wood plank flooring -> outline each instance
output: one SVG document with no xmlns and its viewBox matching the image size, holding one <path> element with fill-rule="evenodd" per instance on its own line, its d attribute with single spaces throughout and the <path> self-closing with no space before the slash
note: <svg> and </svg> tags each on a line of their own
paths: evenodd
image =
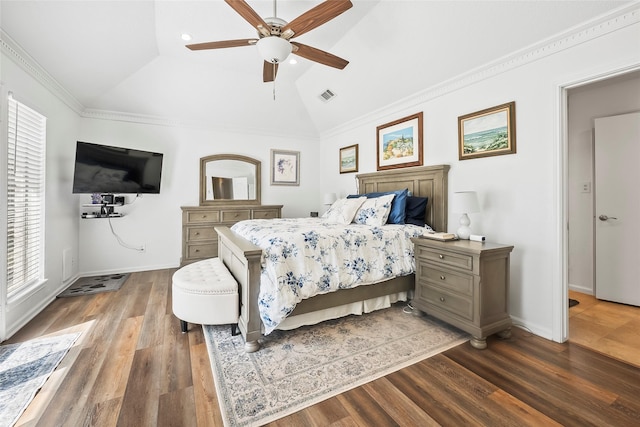
<svg viewBox="0 0 640 427">
<path fill-rule="evenodd" d="M 579 304 L 569 309 L 569 339 L 572 343 L 579 344 L 618 359 L 622 360 L 640 367 L 640 307 L 599 300 L 593 296 L 569 290 L 569 298 L 578 300 Z"/>
<path fill-rule="evenodd" d="M 572 343 L 557 344 L 515 328 L 512 338 L 503 341 L 490 336 L 487 350 L 477 351 L 467 343 L 274 422 L 270 426 L 527 426 L 630 426 L 640 425 L 640 368 Z M 171 276 L 175 269 L 133 273 L 120 291 L 91 296 L 57 299 L 6 343 L 18 342 L 45 335 L 81 331 L 81 337 L 20 419 L 20 426 L 221 426 L 222 422 L 201 327 L 192 325 L 189 334 L 181 334 L 178 320 L 171 313 Z"/>
</svg>

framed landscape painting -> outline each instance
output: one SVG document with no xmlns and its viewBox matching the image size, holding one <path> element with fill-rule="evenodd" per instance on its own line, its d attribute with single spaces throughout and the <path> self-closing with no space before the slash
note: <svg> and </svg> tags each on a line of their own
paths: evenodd
<svg viewBox="0 0 640 427">
<path fill-rule="evenodd" d="M 459 117 L 458 121 L 459 147 L 459 160 L 516 153 L 515 102 L 511 102 Z"/>
<path fill-rule="evenodd" d="M 349 173 L 358 171 L 358 144 L 353 145 L 341 148 L 339 153 L 340 159 L 340 173 Z"/>
<path fill-rule="evenodd" d="M 413 166 L 419 166 L 423 164 L 422 140 L 423 128 L 423 113 L 421 112 L 414 115 L 403 118 L 387 124 L 383 125 L 377 127 L 377 170 L 382 170 Z"/>
<path fill-rule="evenodd" d="M 299 173 L 300 163 L 299 165 L 300 152 L 296 151 L 291 151 L 277 150 L 271 149 L 271 177 L 270 181 L 271 185 L 299 185 L 300 181 L 299 177 Z"/>
</svg>

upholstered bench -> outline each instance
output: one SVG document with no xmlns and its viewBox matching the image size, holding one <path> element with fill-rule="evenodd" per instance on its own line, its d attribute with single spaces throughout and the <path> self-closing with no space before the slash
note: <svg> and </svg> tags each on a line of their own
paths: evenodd
<svg viewBox="0 0 640 427">
<path fill-rule="evenodd" d="M 206 325 L 215 325 L 232 324 L 232 334 L 236 335 L 239 312 L 238 284 L 219 258 L 211 258 L 192 263 L 181 268 L 175 272 L 172 278 L 172 306 L 174 315 L 180 320 L 182 333 L 188 332 L 188 323 Z"/>
</svg>

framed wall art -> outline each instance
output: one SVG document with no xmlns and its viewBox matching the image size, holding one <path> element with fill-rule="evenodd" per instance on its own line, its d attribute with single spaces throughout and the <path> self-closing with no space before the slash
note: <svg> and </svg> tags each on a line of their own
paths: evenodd
<svg viewBox="0 0 640 427">
<path fill-rule="evenodd" d="M 299 171 L 300 167 L 300 152 L 296 151 L 288 151 L 271 149 L 271 166 L 270 181 L 271 185 L 299 185 L 300 183 Z"/>
<path fill-rule="evenodd" d="M 516 153 L 515 102 L 511 102 L 462 116 L 458 118 L 459 150 L 459 160 Z"/>
<path fill-rule="evenodd" d="M 339 154 L 340 166 L 340 174 L 345 173 L 358 172 L 358 144 L 340 148 Z"/>
<path fill-rule="evenodd" d="M 377 170 L 382 170 L 413 166 L 419 166 L 423 164 L 423 112 L 412 115 L 377 127 Z"/>
</svg>

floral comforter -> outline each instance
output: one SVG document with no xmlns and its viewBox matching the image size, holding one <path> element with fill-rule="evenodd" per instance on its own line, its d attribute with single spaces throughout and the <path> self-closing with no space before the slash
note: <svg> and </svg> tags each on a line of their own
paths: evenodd
<svg viewBox="0 0 640 427">
<path fill-rule="evenodd" d="M 386 225 L 379 227 L 355 224 L 344 225 L 327 222 L 321 218 L 298 218 L 290 219 L 246 220 L 237 223 L 230 229 L 263 249 L 261 265 L 261 284 L 259 298 L 259 312 L 267 334 L 274 330 L 294 309 L 298 302 L 315 295 L 358 286 L 371 284 L 396 277 L 413 273 L 415 269 L 413 242 L 409 239 L 421 235 L 425 229 L 414 225 Z"/>
</svg>

